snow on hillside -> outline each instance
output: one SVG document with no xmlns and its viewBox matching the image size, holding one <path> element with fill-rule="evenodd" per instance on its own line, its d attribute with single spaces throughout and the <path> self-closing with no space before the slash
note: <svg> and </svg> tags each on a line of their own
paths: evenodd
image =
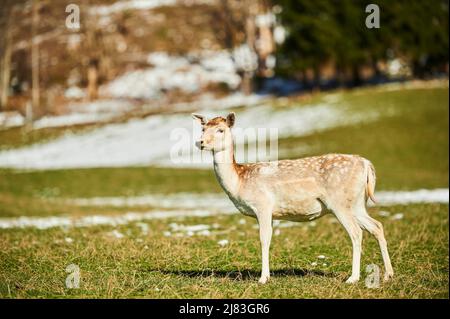
<svg viewBox="0 0 450 319">
<path fill-rule="evenodd" d="M 121 1 L 117 1 L 110 5 L 105 5 L 95 6 L 91 7 L 89 14 L 108 15 L 128 10 L 150 10 L 158 7 L 165 6 L 171 6 L 179 4 L 184 4 L 188 5 L 197 4 L 210 4 L 214 2 L 213 0 L 125 0 Z"/>
<path fill-rule="evenodd" d="M 33 129 L 39 129 L 53 127 L 59 127 L 86 124 L 106 122 L 118 117 L 133 109 L 133 104 L 129 100 L 111 99 L 109 100 L 99 100 L 87 103 L 81 102 L 68 105 L 69 113 L 62 115 L 51 115 L 45 116 L 33 122 Z M 25 125 L 25 118 L 19 112 L 0 112 L 0 128 L 5 128 L 21 126 Z"/>
<path fill-rule="evenodd" d="M 209 84 L 213 83 L 217 84 L 222 83 L 226 84 L 230 89 L 236 89 L 239 85 L 241 80 L 237 73 L 231 54 L 224 51 L 203 51 L 197 55 L 192 54 L 186 57 L 176 56 L 171 56 L 164 52 L 157 52 L 149 54 L 148 61 L 153 67 L 141 70 L 131 71 L 115 79 L 101 88 L 101 94 L 119 98 L 129 98 L 152 99 L 159 98 L 165 91 L 177 89 L 187 93 L 192 93 L 197 92 Z"/>
<path fill-rule="evenodd" d="M 432 190 L 422 189 L 414 191 L 390 191 L 376 192 L 376 196 L 377 204 L 386 205 L 392 205 L 405 204 L 403 205 L 418 203 L 449 203 L 449 189 L 441 188 Z"/>
<path fill-rule="evenodd" d="M 46 143 L 33 145 L 19 149 L 7 150 L 0 152 L 0 167 L 22 168 L 29 169 L 47 169 L 93 167 L 109 167 L 143 165 L 176 166 L 189 167 L 209 167 L 211 160 L 209 153 L 200 151 L 194 147 L 194 142 L 200 134 L 200 127 L 194 121 L 189 114 L 156 115 L 141 119 L 132 119 L 125 123 L 109 124 L 91 131 L 75 135 L 68 135 Z M 357 113 L 348 111 L 342 106 L 338 108 L 331 105 L 316 105 L 275 109 L 267 105 L 260 105 L 248 107 L 237 112 L 234 133 L 238 141 L 243 141 L 244 129 L 249 128 L 278 128 L 278 137 L 300 136 L 314 131 L 376 119 L 378 114 Z M 217 116 L 219 112 L 212 110 L 200 110 L 197 112 L 212 116 Z M 242 161 L 246 160 L 242 151 L 237 153 L 237 160 Z M 256 138 L 252 135 L 247 135 L 250 142 Z M 226 110 L 219 113 L 226 116 Z"/>
<path fill-rule="evenodd" d="M 130 110 L 133 106 L 133 104 L 125 100 L 98 100 L 98 101 L 86 103 L 76 103 L 69 105 L 70 113 L 68 114 L 57 116 L 46 116 L 41 118 L 33 123 L 33 128 L 38 129 L 50 127 L 58 127 L 92 123 L 96 123 L 108 121 L 121 115 Z"/>
<path fill-rule="evenodd" d="M 0 128 L 5 128 L 21 126 L 25 124 L 25 119 L 19 112 L 15 111 L 10 111 L 8 112 L 0 112 Z"/>
<path fill-rule="evenodd" d="M 213 94 L 207 93 L 203 94 L 196 100 L 192 102 L 182 102 L 173 104 L 171 107 L 174 111 L 188 111 L 196 109 L 202 109 L 217 110 L 245 106 L 249 107 L 263 104 L 265 101 L 270 99 L 270 95 L 265 95 L 253 94 L 247 95 L 237 92 L 221 98 L 215 98 Z"/>
</svg>

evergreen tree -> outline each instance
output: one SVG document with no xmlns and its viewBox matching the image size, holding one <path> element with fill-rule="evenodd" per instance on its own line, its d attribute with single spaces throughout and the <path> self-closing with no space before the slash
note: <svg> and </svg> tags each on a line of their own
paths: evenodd
<svg viewBox="0 0 450 319">
<path fill-rule="evenodd" d="M 288 37 L 277 53 L 278 66 L 277 73 L 284 76 L 301 77 L 306 70 L 318 70 L 321 65 L 327 62 L 334 63 L 338 75 L 350 73 L 353 81 L 357 85 L 359 76 L 358 69 L 361 65 L 371 65 L 377 73 L 377 62 L 388 58 L 392 55 L 403 59 L 412 66 L 415 76 L 423 76 L 438 71 L 442 71 L 448 63 L 448 14 L 449 0 L 422 1 L 399 0 L 393 1 L 381 0 L 375 1 L 380 9 L 380 28 L 366 28 L 365 21 L 368 14 L 365 10 L 366 6 L 374 1 L 354 0 L 328 0 L 320 1 L 298 0 L 276 0 L 275 3 L 280 5 L 283 9 L 279 17 L 282 23 L 287 29 Z"/>
</svg>

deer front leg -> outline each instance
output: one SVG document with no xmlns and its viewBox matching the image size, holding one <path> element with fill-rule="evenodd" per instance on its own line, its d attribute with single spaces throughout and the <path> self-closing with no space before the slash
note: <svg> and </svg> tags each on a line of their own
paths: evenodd
<svg viewBox="0 0 450 319">
<path fill-rule="evenodd" d="M 350 277 L 345 282 L 350 284 L 358 282 L 360 278 L 360 263 L 361 255 L 362 235 L 362 231 L 351 211 L 343 209 L 335 212 L 336 216 L 343 226 L 349 235 L 352 243 L 353 252 L 352 265 L 352 273 Z"/>
<path fill-rule="evenodd" d="M 269 260 L 269 255 L 270 245 L 272 234 L 272 213 L 269 211 L 265 211 L 258 216 L 259 228 L 260 234 L 260 238 L 262 254 L 262 268 L 261 277 L 259 280 L 259 284 L 264 284 L 268 281 L 270 277 Z"/>
</svg>

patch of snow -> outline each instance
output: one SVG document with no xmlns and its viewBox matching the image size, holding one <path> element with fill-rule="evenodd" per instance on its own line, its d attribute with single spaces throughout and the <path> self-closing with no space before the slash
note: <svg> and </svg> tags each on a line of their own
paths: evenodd
<svg viewBox="0 0 450 319">
<path fill-rule="evenodd" d="M 269 27 L 276 23 L 276 16 L 272 12 L 268 12 L 264 14 L 260 14 L 255 17 L 255 24 L 259 27 Z"/>
<path fill-rule="evenodd" d="M 196 232 L 210 229 L 211 226 L 209 225 L 204 224 L 194 225 L 180 225 L 176 223 L 172 223 L 168 226 L 171 227 L 172 231 L 177 231 L 192 232 Z"/>
<path fill-rule="evenodd" d="M 232 58 L 227 51 L 203 51 L 200 59 L 200 63 L 205 69 L 210 70 L 214 70 L 226 73 L 236 73 L 236 68 Z"/>
<path fill-rule="evenodd" d="M 390 218 L 393 220 L 399 220 L 403 219 L 404 216 L 403 213 L 398 213 L 394 215 Z"/>
<path fill-rule="evenodd" d="M 84 90 L 76 86 L 72 86 L 65 90 L 64 94 L 65 98 L 70 99 L 81 99 L 87 96 Z"/>
<path fill-rule="evenodd" d="M 124 1 L 117 1 L 110 5 L 92 6 L 89 11 L 90 14 L 105 15 L 109 15 L 127 10 L 148 10 L 163 6 L 171 6 L 176 4 L 178 0 L 126 0 L 128 1 L 122 0 Z"/>
<path fill-rule="evenodd" d="M 207 217 L 221 215 L 228 215 L 237 213 L 235 212 L 219 212 L 203 210 L 184 210 L 162 211 L 158 211 L 141 212 L 143 213 L 133 212 L 129 212 L 124 214 L 112 216 L 104 215 L 93 215 L 76 218 L 61 216 L 39 217 L 29 217 L 25 216 L 19 217 L 8 217 L 0 218 L 0 229 L 21 228 L 28 228 L 47 229 L 57 227 L 86 227 L 102 225 L 110 225 L 112 226 L 123 225 L 138 221 L 153 220 L 175 218 L 198 217 Z"/>
<path fill-rule="evenodd" d="M 286 228 L 298 226 L 300 224 L 297 222 L 286 221 L 282 221 L 276 226 L 279 228 Z"/>
<path fill-rule="evenodd" d="M 41 118 L 33 123 L 33 128 L 38 129 L 52 127 L 58 127 L 103 122 L 108 121 L 128 111 L 132 108 L 132 104 L 130 102 L 119 100 L 98 100 L 98 101 L 86 103 L 77 103 L 69 105 L 69 107 L 72 112 L 66 115 L 52 116 L 46 116 Z"/>
<path fill-rule="evenodd" d="M 222 247 L 224 247 L 228 245 L 229 243 L 230 242 L 226 239 L 221 239 L 223 240 L 218 241 L 218 245 Z"/>
<path fill-rule="evenodd" d="M 25 117 L 20 114 L 19 112 L 15 111 L 8 111 L 6 112 L 0 112 L 0 128 L 5 128 L 16 127 L 21 126 L 25 124 Z"/>
<path fill-rule="evenodd" d="M 392 59 L 387 62 L 387 74 L 392 77 L 401 77 L 410 76 L 412 72 L 411 73 L 411 69 L 408 64 L 404 60 L 399 58 L 394 58 L 396 59 Z"/>
<path fill-rule="evenodd" d="M 258 58 L 256 52 L 246 44 L 244 44 L 234 49 L 232 54 L 234 62 L 236 66 L 236 69 L 241 70 L 243 70 L 247 72 L 251 72 L 255 71 L 258 65 Z"/>
<path fill-rule="evenodd" d="M 102 16 L 108 16 L 112 14 L 119 13 L 126 10 L 149 10 L 164 6 L 173 6 L 179 4 L 183 4 L 189 6 L 196 4 L 204 4 L 208 5 L 213 4 L 216 0 L 121 0 L 109 5 L 104 5 L 92 6 L 89 11 L 90 14 L 94 14 Z"/>
<path fill-rule="evenodd" d="M 168 236 L 172 236 L 172 235 L 176 237 L 195 236 L 193 235 L 202 236 L 209 236 L 212 234 L 210 230 L 212 228 L 216 228 L 220 227 L 216 224 L 210 225 L 203 224 L 193 225 L 185 225 L 174 223 L 172 223 L 168 225 L 171 229 L 170 233 L 169 231 L 164 233 L 168 233 Z"/>
<path fill-rule="evenodd" d="M 111 231 L 110 233 L 108 233 L 109 235 L 118 239 L 120 239 L 124 237 L 124 234 L 123 234 L 117 230 L 115 230 Z"/>
<path fill-rule="evenodd" d="M 207 230 L 202 230 L 198 232 L 197 231 L 197 235 L 206 236 L 210 236 L 211 234 L 211 232 L 210 231 L 206 229 Z"/>
<path fill-rule="evenodd" d="M 283 44 L 286 38 L 286 30 L 282 25 L 278 25 L 274 27 L 273 35 L 274 39 L 277 44 Z"/>
<path fill-rule="evenodd" d="M 193 102 L 184 102 L 173 104 L 172 108 L 177 111 L 188 111 L 198 109 L 205 109 L 212 110 L 225 109 L 242 106 L 250 107 L 251 106 L 255 106 L 270 98 L 267 96 L 254 94 L 246 95 L 239 92 L 236 92 L 220 98 L 216 98 L 210 94 L 204 94 L 197 100 Z"/>
<path fill-rule="evenodd" d="M 33 123 L 33 128 L 36 129 L 46 128 L 53 127 L 59 127 L 75 125 L 93 123 L 106 121 L 110 119 L 111 117 L 107 115 L 80 114 L 66 114 L 68 115 L 54 116 L 45 116 L 38 120 Z"/>
<path fill-rule="evenodd" d="M 223 211 L 236 211 L 231 201 L 229 201 L 225 194 L 219 193 L 202 194 L 192 193 L 176 193 L 174 194 L 156 194 L 131 197 L 100 197 L 88 198 L 70 199 L 64 200 L 66 203 L 79 206 L 103 206 L 126 207 L 149 206 L 168 209 L 175 209 L 179 208 L 188 209 L 211 209 Z"/>
<path fill-rule="evenodd" d="M 375 196 L 377 201 L 377 204 L 386 206 L 391 205 L 422 203 L 449 203 L 449 188 L 440 188 L 431 190 L 425 189 L 421 189 L 414 191 L 383 191 L 375 192 Z M 370 205 L 374 205 L 373 203 Z"/>
<path fill-rule="evenodd" d="M 148 62 L 154 65 L 154 67 L 142 70 L 131 71 L 120 76 L 100 88 L 101 94 L 108 95 L 118 98 L 128 98 L 151 99 L 159 98 L 165 91 L 177 89 L 187 93 L 192 93 L 200 91 L 201 89 L 211 83 L 226 83 L 231 89 L 235 89 L 239 86 L 241 79 L 237 73 L 231 55 L 224 51 L 204 51 L 197 55 L 191 54 L 191 57 L 171 56 L 164 52 L 159 52 L 151 53 L 148 57 Z"/>
<path fill-rule="evenodd" d="M 383 217 L 387 217 L 391 215 L 391 213 L 387 211 L 382 210 L 380 211 L 379 211 L 378 215 Z"/>
<path fill-rule="evenodd" d="M 147 235 L 148 233 L 149 228 L 148 224 L 140 222 L 136 224 L 141 230 L 141 232 L 143 235 Z"/>
</svg>

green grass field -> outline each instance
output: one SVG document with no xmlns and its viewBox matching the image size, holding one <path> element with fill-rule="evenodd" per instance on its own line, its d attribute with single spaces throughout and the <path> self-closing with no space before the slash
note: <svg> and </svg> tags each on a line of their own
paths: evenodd
<svg viewBox="0 0 450 319">
<path fill-rule="evenodd" d="M 351 265 L 351 246 L 346 234 L 338 224 L 332 223 L 333 217 L 324 217 L 313 227 L 298 226 L 281 229 L 281 233 L 273 238 L 271 253 L 272 280 L 264 286 L 259 285 L 260 255 L 258 231 L 250 227 L 257 222 L 249 218 L 246 224 L 239 225 L 240 215 L 198 219 L 192 218 L 184 220 L 184 224 L 217 223 L 224 232 L 216 235 L 181 238 L 166 237 L 162 234 L 173 220 L 148 222 L 150 232 L 146 235 L 141 235 L 141 229 L 134 225 L 118 227 L 119 232 L 127 234 L 126 238 L 118 239 L 109 237 L 110 227 L 40 230 L 14 230 L 2 231 L 2 239 L 0 243 L 1 277 L 0 293 L 2 297 L 84 297 L 131 298 L 135 297 L 158 298 L 448 298 L 448 205 L 417 205 L 389 207 L 390 212 L 405 212 L 406 218 L 396 221 L 377 216 L 377 209 L 371 209 L 371 214 L 384 223 L 396 276 L 392 282 L 383 284 L 377 289 L 369 289 L 364 285 L 365 266 L 373 263 L 381 266 L 382 262 L 377 243 L 370 236 L 365 236 L 362 263 L 362 281 L 355 285 L 348 285 L 343 282 L 349 274 Z M 81 271 L 80 289 L 65 289 L 66 265 L 77 264 Z M 231 243 L 223 248 L 218 246 L 217 241 L 226 237 Z M 74 239 L 72 243 L 64 242 L 67 237 Z M 326 259 L 318 259 L 317 255 L 325 255 Z M 318 262 L 318 266 L 312 266 L 311 262 Z"/>
<path fill-rule="evenodd" d="M 370 215 L 383 222 L 396 278 L 375 289 L 367 288 L 364 281 L 366 266 L 370 264 L 383 265 L 376 241 L 366 232 L 363 243 L 362 280 L 354 286 L 343 283 L 351 270 L 351 245 L 348 236 L 333 216 L 327 216 L 312 224 L 302 224 L 280 229 L 273 238 L 271 249 L 271 281 L 263 287 L 257 283 L 260 269 L 260 250 L 256 220 L 236 214 L 201 218 L 168 219 L 145 221 L 149 232 L 143 232 L 141 222 L 118 226 L 99 226 L 79 228 L 25 229 L 0 229 L 0 297 L 5 298 L 106 298 L 419 298 L 449 298 L 449 206 L 442 204 L 418 204 L 369 208 Z M 390 91 L 370 88 L 338 93 L 343 107 L 361 111 L 368 110 L 382 114 L 377 121 L 336 128 L 301 137 L 283 139 L 278 142 L 281 149 L 293 149 L 300 144 L 308 147 L 305 156 L 333 152 L 356 153 L 371 159 L 377 170 L 377 190 L 412 190 L 422 188 L 448 188 L 448 85 L 441 87 Z M 24 216 L 70 216 L 119 214 L 130 211 L 148 211 L 154 207 L 81 207 L 66 203 L 60 199 L 103 196 L 132 196 L 149 194 L 198 193 L 221 192 L 212 170 L 177 169 L 146 167 L 24 171 L 0 169 L 0 218 Z M 55 131 L 26 133 L 19 128 L 0 132 L 0 147 L 12 148 L 57 137 L 69 130 L 62 128 Z M 218 224 L 210 236 L 164 236 L 174 222 L 185 225 Z M 66 268 L 70 263 L 80 266 L 81 277 L 79 290 L 65 287 Z M 286 107 L 302 107 L 303 103 L 291 98 Z M 123 234 L 123 239 L 110 236 L 114 229 Z M 313 97 L 314 101 L 326 100 L 326 93 Z M 217 242 L 226 238 L 230 243 L 222 247 Z M 400 219 L 391 218 L 400 212 L 404 217 Z M 294 153 L 288 157 L 300 156 Z"/>
</svg>

